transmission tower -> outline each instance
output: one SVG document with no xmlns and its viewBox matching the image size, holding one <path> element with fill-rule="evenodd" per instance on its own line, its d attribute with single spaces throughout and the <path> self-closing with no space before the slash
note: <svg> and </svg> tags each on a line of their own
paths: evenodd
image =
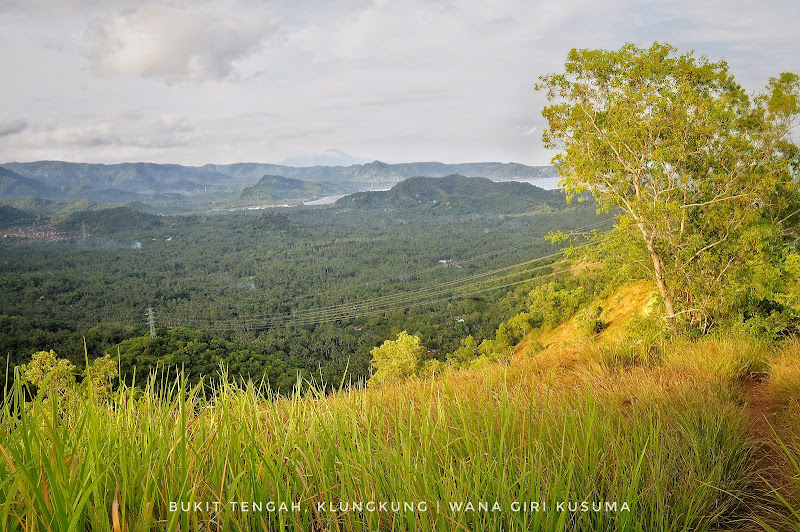
<svg viewBox="0 0 800 532">
<path fill-rule="evenodd" d="M 148 310 L 148 322 L 150 331 L 150 335 L 151 339 L 156 338 L 155 321 L 154 309 L 151 306 Z"/>
</svg>

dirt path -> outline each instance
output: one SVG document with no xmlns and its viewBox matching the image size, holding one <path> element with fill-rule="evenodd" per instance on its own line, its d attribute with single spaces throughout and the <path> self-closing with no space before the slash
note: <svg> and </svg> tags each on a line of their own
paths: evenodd
<svg viewBox="0 0 800 532">
<path fill-rule="evenodd" d="M 754 472 L 750 487 L 751 500 L 747 502 L 756 516 L 770 522 L 776 511 L 781 512 L 781 505 L 776 499 L 773 488 L 781 489 L 785 485 L 787 466 L 782 454 L 776 435 L 782 438 L 780 425 L 777 421 L 779 406 L 766 393 L 767 381 L 751 379 L 742 383 L 746 401 L 751 445 L 754 450 L 752 461 Z"/>
</svg>

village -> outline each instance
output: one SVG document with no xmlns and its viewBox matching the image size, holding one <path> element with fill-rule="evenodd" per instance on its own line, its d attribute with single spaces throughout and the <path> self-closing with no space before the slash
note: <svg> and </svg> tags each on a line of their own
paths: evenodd
<svg viewBox="0 0 800 532">
<path fill-rule="evenodd" d="M 76 236 L 70 233 L 64 233 L 58 232 L 52 225 L 45 225 L 43 226 L 32 226 L 16 228 L 12 229 L 8 232 L 3 233 L 3 238 L 16 238 L 28 241 L 49 241 L 47 242 L 68 240 Z"/>
</svg>

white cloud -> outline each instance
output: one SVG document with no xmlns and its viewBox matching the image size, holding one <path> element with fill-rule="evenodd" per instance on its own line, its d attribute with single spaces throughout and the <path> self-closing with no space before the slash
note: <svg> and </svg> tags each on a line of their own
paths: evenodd
<svg viewBox="0 0 800 532">
<path fill-rule="evenodd" d="M 155 124 L 158 129 L 169 132 L 186 133 L 190 133 L 195 131 L 195 127 L 184 117 L 175 113 L 169 113 L 160 118 Z"/>
<path fill-rule="evenodd" d="M 106 150 L 112 148 L 126 150 L 130 148 L 166 148 L 193 145 L 203 138 L 186 119 L 176 114 L 169 114 L 149 124 L 137 118 L 126 119 L 119 117 L 114 121 L 78 124 L 57 124 L 52 121 L 25 127 L 13 140 L 13 144 L 37 150 L 56 150 L 60 152 L 67 149 L 94 151 L 101 148 Z"/>
<path fill-rule="evenodd" d="M 797 0 L 773 0 L 761 4 L 746 0 L 611 0 L 601 3 L 591 0 L 530 1 L 526 0 L 307 0 L 195 0 L 0 0 L 0 33 L 16 46 L 0 47 L 0 69 L 15 73 L 3 82 L 3 108 L 20 114 L 0 114 L 0 159 L 64 158 L 100 161 L 147 160 L 201 164 L 205 162 L 268 161 L 319 154 L 331 146 L 368 158 L 398 162 L 412 160 L 501 160 L 543 165 L 551 158 L 538 139 L 546 124 L 540 114 L 547 101 L 532 88 L 539 75 L 561 71 L 570 48 L 619 48 L 625 41 L 647 45 L 657 40 L 728 62 L 738 82 L 755 91 L 771 76 L 783 70 L 799 71 L 800 37 L 795 28 L 800 12 Z"/>
<path fill-rule="evenodd" d="M 195 82 L 226 79 L 233 73 L 235 62 L 257 49 L 263 40 L 274 34 L 275 27 L 263 12 L 244 9 L 233 11 L 194 4 L 186 8 L 151 3 L 123 13 L 114 14 L 102 24 L 99 30 L 99 43 L 95 58 L 98 71 L 107 75 L 120 75 L 129 77 L 160 78 L 169 81 L 186 81 Z"/>
<path fill-rule="evenodd" d="M 12 135 L 24 131 L 28 126 L 28 122 L 23 119 L 14 119 L 16 120 L 4 121 L 0 121 L 0 137 Z"/>
</svg>

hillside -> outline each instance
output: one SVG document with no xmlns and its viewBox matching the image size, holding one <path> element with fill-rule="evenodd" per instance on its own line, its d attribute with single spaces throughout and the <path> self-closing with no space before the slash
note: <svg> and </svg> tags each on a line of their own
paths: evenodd
<svg viewBox="0 0 800 532">
<path fill-rule="evenodd" d="M 484 177 L 469 177 L 453 174 L 441 178 L 413 177 L 399 183 L 387 191 L 377 191 L 356 193 L 340 199 L 333 205 L 338 208 L 349 208 L 361 210 L 410 210 L 455 214 L 489 212 L 500 214 L 529 213 L 538 211 L 547 212 L 566 205 L 563 194 L 553 191 L 546 191 L 527 183 L 511 182 L 494 182 Z"/>
<path fill-rule="evenodd" d="M 660 359 L 628 363 L 615 355 L 628 347 L 611 343 L 606 350 L 587 342 L 577 347 L 570 363 L 537 351 L 502 360 L 379 386 L 353 386 L 327 394 L 313 390 L 277 397 L 266 384 L 221 381 L 210 394 L 182 390 L 183 373 L 159 372 L 167 387 L 152 383 L 143 390 L 110 386 L 119 361 L 109 357 L 96 361 L 81 384 L 72 377 L 59 381 L 62 392 L 32 403 L 0 433 L 0 445 L 11 468 L 0 462 L 0 471 L 15 482 L 0 483 L 0 496 L 28 514 L 55 520 L 60 514 L 75 515 L 76 529 L 111 529 L 123 519 L 127 527 L 150 530 L 156 522 L 170 522 L 187 530 L 252 528 L 314 530 L 563 530 L 568 518 L 574 529 L 612 532 L 646 530 L 791 530 L 797 505 L 797 445 L 752 436 L 761 407 L 768 402 L 772 421 L 788 439 L 796 434 L 797 405 L 782 392 L 787 383 L 799 385 L 795 367 L 800 355 L 797 342 L 772 349 L 752 340 L 706 338 L 696 341 L 676 339 L 660 344 Z M 246 365 L 255 354 L 231 342 L 178 327 L 155 340 L 145 336 L 121 343 L 121 364 L 159 365 L 142 346 L 171 353 L 170 363 L 181 365 L 199 357 L 209 369 L 229 349 L 241 356 L 232 363 Z M 624 286 L 605 299 L 611 320 L 634 316 L 647 290 L 643 282 Z M 182 496 L 193 501 L 249 501 L 247 508 L 223 504 L 192 512 L 175 509 Z M 761 403 L 741 384 L 770 364 L 770 378 L 759 385 Z M 61 493 L 49 503 L 27 495 L 19 486 Z M 37 353 L 38 368 L 55 362 L 55 353 Z M 9 411 L 22 394 L 18 384 L 7 403 Z M 0 522 L 13 529 L 16 518 L 8 514 Z M 261 501 L 269 501 L 281 511 L 264 511 Z M 88 501 L 76 509 L 69 502 L 75 500 Z M 71 449 L 66 460 L 59 449 Z"/>
<path fill-rule="evenodd" d="M 114 207 L 100 210 L 77 212 L 54 220 L 55 227 L 60 231 L 71 233 L 81 233 L 84 229 L 91 234 L 112 235 L 154 230 L 162 225 L 162 217 L 152 214 L 142 212 L 129 207 Z"/>
<path fill-rule="evenodd" d="M 0 198 L 19 199 L 32 196 L 49 199 L 54 199 L 59 197 L 63 198 L 63 193 L 58 187 L 52 186 L 32 178 L 23 176 L 7 168 L 0 166 Z"/>
<path fill-rule="evenodd" d="M 45 199 L 33 196 L 28 196 L 21 199 L 4 199 L 0 198 L 0 205 L 6 205 L 26 212 L 48 216 L 66 215 L 76 212 L 99 209 L 109 207 L 103 204 L 84 199 L 77 200 L 57 201 Z"/>
<path fill-rule="evenodd" d="M 603 322 L 603 329 L 590 339 L 597 344 L 611 344 L 621 341 L 625 334 L 625 325 L 636 317 L 647 316 L 655 300 L 655 295 L 652 283 L 647 280 L 639 280 L 620 287 L 596 305 L 603 310 L 596 317 Z M 516 351 L 521 354 L 532 354 L 531 345 L 536 343 L 543 353 L 561 356 L 587 340 L 587 334 L 582 331 L 578 315 L 573 317 L 551 329 L 531 333 L 517 346 Z"/>
<path fill-rule="evenodd" d="M 13 207 L 5 205 L 0 205 L 0 229 L 5 229 L 14 227 L 29 226 L 40 223 L 42 223 L 46 220 L 44 217 L 17 209 Z"/>
<path fill-rule="evenodd" d="M 344 189 L 331 183 L 324 183 L 287 178 L 279 175 L 264 175 L 255 185 L 245 188 L 235 196 L 237 200 L 260 201 L 285 200 L 306 200 L 320 196 L 339 194 Z"/>
</svg>

